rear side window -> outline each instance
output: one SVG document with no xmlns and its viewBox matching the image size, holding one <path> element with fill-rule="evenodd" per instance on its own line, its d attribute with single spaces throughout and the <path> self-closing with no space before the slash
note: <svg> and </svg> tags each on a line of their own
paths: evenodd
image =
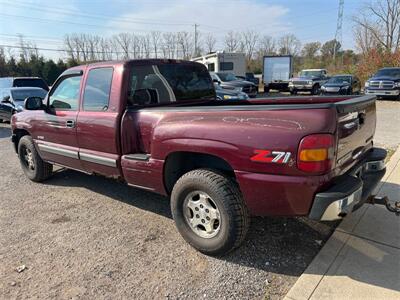
<svg viewBox="0 0 400 300">
<path fill-rule="evenodd" d="M 49 89 L 47 85 L 44 81 L 44 80 L 37 78 L 33 78 L 31 79 L 14 79 L 13 86 L 14 87 L 38 87 L 48 91 Z"/>
<path fill-rule="evenodd" d="M 105 111 L 108 109 L 113 72 L 113 68 L 96 68 L 89 71 L 84 91 L 83 102 L 83 109 L 86 111 Z"/>
<path fill-rule="evenodd" d="M 187 100 L 197 100 L 201 99 L 208 100 L 215 99 L 215 90 L 208 71 L 204 65 L 190 64 L 180 64 L 167 64 L 136 66 L 132 66 L 131 78 L 129 95 L 128 99 L 129 105 L 148 105 L 167 104 L 173 102 L 179 102 Z"/>
</svg>

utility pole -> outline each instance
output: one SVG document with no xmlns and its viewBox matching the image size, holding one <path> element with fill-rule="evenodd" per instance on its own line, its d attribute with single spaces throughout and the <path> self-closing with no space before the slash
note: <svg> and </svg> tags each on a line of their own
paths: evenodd
<svg viewBox="0 0 400 300">
<path fill-rule="evenodd" d="M 335 35 L 335 39 L 334 52 L 333 59 L 336 66 L 336 58 L 337 52 L 336 54 L 338 44 L 342 45 L 342 30 L 343 16 L 344 4 L 344 0 L 339 0 L 338 16 L 337 21 L 337 26 Z"/>
<path fill-rule="evenodd" d="M 198 53 L 197 51 L 198 47 L 197 48 L 198 39 L 198 35 L 197 28 L 199 25 L 195 23 L 194 26 L 194 45 L 195 43 L 194 48 L 194 57 L 196 57 Z"/>
</svg>

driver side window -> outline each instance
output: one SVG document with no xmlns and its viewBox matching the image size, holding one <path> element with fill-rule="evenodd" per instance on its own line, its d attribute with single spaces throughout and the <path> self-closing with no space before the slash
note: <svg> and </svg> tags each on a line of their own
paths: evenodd
<svg viewBox="0 0 400 300">
<path fill-rule="evenodd" d="M 71 77 L 67 77 L 60 82 L 56 88 L 52 93 L 49 100 L 50 107 L 56 110 L 69 110 L 74 111 L 78 110 L 79 104 L 79 98 L 80 84 L 82 76 L 75 76 Z"/>
</svg>

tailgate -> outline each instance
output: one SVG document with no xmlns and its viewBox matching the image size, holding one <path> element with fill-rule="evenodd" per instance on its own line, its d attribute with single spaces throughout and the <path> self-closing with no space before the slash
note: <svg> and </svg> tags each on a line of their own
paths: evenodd
<svg viewBox="0 0 400 300">
<path fill-rule="evenodd" d="M 376 124 L 376 104 L 375 106 L 376 96 L 366 95 L 368 96 L 357 97 L 336 103 L 336 107 L 338 115 L 338 128 L 337 126 L 338 142 L 337 157 L 336 166 L 345 171 L 355 163 L 361 159 L 366 150 L 368 150 L 372 145 Z"/>
</svg>

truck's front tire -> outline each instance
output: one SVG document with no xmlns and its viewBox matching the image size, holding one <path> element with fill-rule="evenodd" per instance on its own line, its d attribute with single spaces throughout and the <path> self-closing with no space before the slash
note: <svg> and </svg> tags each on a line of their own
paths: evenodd
<svg viewBox="0 0 400 300">
<path fill-rule="evenodd" d="M 18 154 L 21 166 L 26 176 L 31 180 L 35 182 L 40 182 L 45 180 L 49 178 L 52 174 L 53 166 L 48 163 L 43 161 L 39 155 L 35 147 L 32 138 L 28 135 L 24 135 L 20 140 L 18 146 Z"/>
<path fill-rule="evenodd" d="M 230 251 L 239 246 L 245 237 L 249 226 L 250 219 L 240 191 L 235 183 L 227 177 L 211 170 L 203 169 L 197 169 L 184 174 L 176 183 L 173 189 L 171 197 L 171 208 L 173 217 L 178 230 L 185 240 L 192 246 L 203 253 L 209 255 L 222 255 Z"/>
</svg>

